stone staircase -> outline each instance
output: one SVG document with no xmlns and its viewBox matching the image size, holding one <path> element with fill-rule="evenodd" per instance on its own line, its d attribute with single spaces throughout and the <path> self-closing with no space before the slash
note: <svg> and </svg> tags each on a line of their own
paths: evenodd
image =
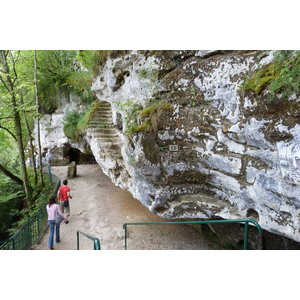
<svg viewBox="0 0 300 300">
<path fill-rule="evenodd" d="M 123 144 L 121 139 L 118 134 L 118 132 L 114 125 L 112 121 L 112 114 L 111 107 L 110 103 L 102 101 L 97 101 L 94 106 L 88 125 L 87 134 L 88 138 L 94 139 L 94 142 L 98 144 L 103 151 L 102 156 L 109 156 L 113 159 L 118 160 L 122 159 L 121 148 Z M 94 154 L 95 158 L 97 158 L 94 152 Z"/>
</svg>

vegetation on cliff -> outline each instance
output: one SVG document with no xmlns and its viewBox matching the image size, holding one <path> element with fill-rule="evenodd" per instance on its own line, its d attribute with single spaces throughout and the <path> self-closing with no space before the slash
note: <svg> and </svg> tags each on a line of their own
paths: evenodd
<svg viewBox="0 0 300 300">
<path fill-rule="evenodd" d="M 275 51 L 275 60 L 271 63 L 263 67 L 253 74 L 253 76 L 244 82 L 242 86 L 245 91 L 252 91 L 257 94 L 261 94 L 264 90 L 268 89 L 270 93 L 270 97 L 274 97 L 276 94 L 280 94 L 280 99 L 288 99 L 291 95 L 295 94 L 299 94 L 300 90 L 300 51 L 285 50 L 283 51 Z"/>
</svg>

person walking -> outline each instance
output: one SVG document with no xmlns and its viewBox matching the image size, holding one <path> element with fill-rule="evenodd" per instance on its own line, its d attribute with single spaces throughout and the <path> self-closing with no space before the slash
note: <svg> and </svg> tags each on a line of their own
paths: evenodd
<svg viewBox="0 0 300 300">
<path fill-rule="evenodd" d="M 61 186 L 58 190 L 58 198 L 61 211 L 67 215 L 68 218 L 70 215 L 70 206 L 69 199 L 72 199 L 72 197 L 70 193 L 70 189 L 68 186 L 68 181 L 69 180 L 65 179 L 63 181 L 63 186 Z"/>
<path fill-rule="evenodd" d="M 60 243 L 60 223 L 61 221 L 57 219 L 57 214 L 61 216 L 65 221 L 66 225 L 68 222 L 68 220 L 66 216 L 62 213 L 59 205 L 54 202 L 56 202 L 56 198 L 55 196 L 51 196 L 48 203 L 46 207 L 48 215 L 48 223 L 50 231 L 49 237 L 48 240 L 48 246 L 50 250 L 54 250 L 53 243 L 54 245 L 54 232 L 55 230 L 56 239 L 56 243 Z"/>
<path fill-rule="evenodd" d="M 48 152 L 46 154 L 46 159 L 48 167 L 51 168 L 52 160 L 52 155 L 50 151 L 50 149 L 48 149 Z"/>
</svg>

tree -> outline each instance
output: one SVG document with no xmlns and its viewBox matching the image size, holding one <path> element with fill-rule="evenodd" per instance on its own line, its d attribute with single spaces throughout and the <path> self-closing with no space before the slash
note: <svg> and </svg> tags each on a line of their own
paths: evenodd
<svg viewBox="0 0 300 300">
<path fill-rule="evenodd" d="M 21 169 L 22 173 L 23 183 L 24 188 L 26 197 L 27 198 L 24 203 L 25 208 L 29 206 L 30 193 L 31 189 L 29 183 L 27 171 L 26 167 L 23 140 L 22 126 L 21 122 L 21 118 L 18 106 L 17 97 L 15 87 L 18 77 L 16 71 L 16 62 L 19 56 L 19 52 L 14 53 L 9 50 L 0 50 L 0 80 L 7 91 L 11 106 L 12 110 L 12 116 L 13 118 L 17 142 L 19 152 Z"/>
<path fill-rule="evenodd" d="M 10 178 L 11 179 L 16 183 L 23 186 L 23 182 L 20 178 L 16 176 L 12 173 L 0 163 L 0 171 Z"/>
<path fill-rule="evenodd" d="M 38 144 L 39 165 L 40 171 L 40 178 L 42 186 L 44 185 L 43 179 L 42 164 L 41 141 L 40 143 L 40 130 L 39 111 L 39 100 L 38 95 L 37 76 L 37 66 L 36 51 L 34 51 L 34 80 L 35 90 L 36 108 L 36 112 L 37 126 Z"/>
<path fill-rule="evenodd" d="M 38 182 L 35 158 L 35 150 L 33 142 L 34 139 L 32 135 L 32 131 L 31 131 L 26 113 L 25 109 L 24 111 L 23 109 L 24 119 L 24 120 L 27 132 L 29 139 L 30 148 L 32 165 L 33 165 L 34 177 L 34 182 L 36 186 Z M 24 104 L 23 97 L 22 93 L 20 91 L 20 102 L 23 107 L 25 106 Z"/>
</svg>

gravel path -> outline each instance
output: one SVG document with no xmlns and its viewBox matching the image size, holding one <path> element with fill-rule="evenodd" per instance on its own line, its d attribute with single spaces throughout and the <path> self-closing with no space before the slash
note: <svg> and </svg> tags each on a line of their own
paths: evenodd
<svg viewBox="0 0 300 300">
<path fill-rule="evenodd" d="M 76 232 L 79 230 L 94 237 L 99 238 L 102 250 L 124 250 L 124 233 L 123 224 L 127 222 L 160 222 L 169 221 L 158 216 L 152 213 L 146 208 L 128 192 L 114 185 L 106 175 L 104 175 L 101 169 L 98 165 L 77 165 L 77 177 L 69 180 L 69 184 L 73 198 L 70 202 L 71 215 L 69 224 L 61 224 L 61 242 L 58 244 L 54 243 L 55 250 L 77 250 L 77 244 Z M 176 250 L 183 249 L 204 250 L 215 249 L 212 245 L 194 229 L 185 225 L 154 225 L 150 226 L 128 226 L 127 248 L 130 250 L 156 250 L 154 249 Z M 40 242 L 31 248 L 35 250 L 48 250 L 47 242 L 49 231 L 48 229 Z M 93 249 L 93 242 L 85 237 L 80 236 L 80 250 L 87 250 Z M 67 176 L 67 166 L 62 167 L 53 167 L 52 171 L 63 179 Z"/>
</svg>

